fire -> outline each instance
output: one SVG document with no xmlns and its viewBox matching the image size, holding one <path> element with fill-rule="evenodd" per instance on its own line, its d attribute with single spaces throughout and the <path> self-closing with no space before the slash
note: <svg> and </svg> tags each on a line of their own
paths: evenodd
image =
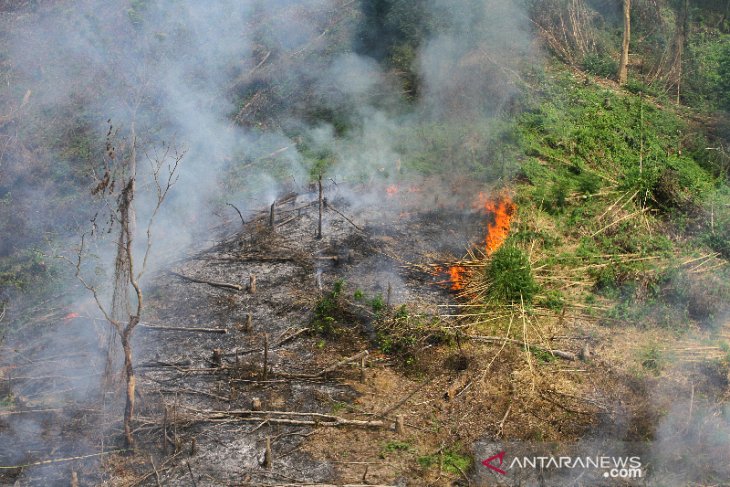
<svg viewBox="0 0 730 487">
<path fill-rule="evenodd" d="M 80 317 L 80 314 L 79 314 L 75 312 L 69 312 L 68 314 L 64 316 L 63 320 L 65 321 L 69 321 Z"/>
<path fill-rule="evenodd" d="M 478 206 L 491 216 L 490 220 L 487 225 L 487 234 L 485 238 L 485 250 L 487 255 L 491 255 L 498 250 L 507 238 L 511 227 L 511 222 L 516 210 L 516 206 L 508 195 L 504 193 L 500 195 L 495 199 L 488 198 L 484 193 L 480 193 L 478 199 Z"/>
<path fill-rule="evenodd" d="M 478 209 L 482 210 L 488 217 L 487 228 L 487 233 L 485 239 L 485 252 L 488 257 L 500 248 L 509 235 L 512 219 L 516 211 L 516 206 L 505 192 L 495 198 L 491 198 L 480 192 L 474 206 Z M 466 267 L 458 265 L 448 267 L 448 272 L 452 290 L 459 291 L 464 289 L 468 271 Z"/>
<path fill-rule="evenodd" d="M 393 184 L 391 185 L 390 185 L 386 188 L 386 192 L 389 197 L 391 197 L 398 193 L 399 189 L 397 185 Z"/>
<path fill-rule="evenodd" d="M 448 271 L 450 278 L 451 285 L 451 289 L 456 291 L 464 289 L 464 284 L 466 268 L 458 265 L 449 267 Z"/>
</svg>

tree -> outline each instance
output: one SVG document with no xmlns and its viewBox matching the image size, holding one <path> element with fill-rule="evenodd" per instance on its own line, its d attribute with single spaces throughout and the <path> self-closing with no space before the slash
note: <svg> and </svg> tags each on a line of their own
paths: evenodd
<svg viewBox="0 0 730 487">
<path fill-rule="evenodd" d="M 683 56 L 685 45 L 687 40 L 689 17 L 689 0 L 683 0 L 680 11 L 677 15 L 677 24 L 675 40 L 675 58 L 673 71 L 676 73 L 676 103 L 680 104 L 681 87 L 683 72 Z"/>
<path fill-rule="evenodd" d="M 76 277 L 92 295 L 98 308 L 113 330 L 120 338 L 124 361 L 124 374 L 126 385 L 126 396 L 123 420 L 125 439 L 128 446 L 132 447 L 134 443 L 131 424 L 134 416 L 136 380 L 133 364 L 132 335 L 140 321 L 144 308 L 144 297 L 140 282 L 147 268 L 152 244 L 152 231 L 154 220 L 170 190 L 177 180 L 179 165 L 185 154 L 167 145 L 152 154 L 145 154 L 150 166 L 149 178 L 151 183 L 145 187 L 154 189 L 152 208 L 147 224 L 141 253 L 136 245 L 137 238 L 135 200 L 137 193 L 138 165 L 137 157 L 138 143 L 134 121 L 128 139 L 128 147 L 119 149 L 114 145 L 115 133 L 111 124 L 107 136 L 105 157 L 103 163 L 103 172 L 93 171 L 95 184 L 91 194 L 100 199 L 109 216 L 109 233 L 116 227 L 117 234 L 111 307 L 105 305 L 96 284 L 85 277 L 83 271 L 83 263 L 87 256 L 87 236 L 99 236 L 94 216 L 91 233 L 82 233 L 80 246 L 77 250 L 74 263 Z M 138 270 L 136 258 L 140 252 L 142 259 Z"/>
<path fill-rule="evenodd" d="M 618 82 L 622 85 L 626 83 L 628 78 L 629 48 L 631 36 L 631 0 L 623 0 L 623 19 L 624 23 L 622 47 L 621 58 L 619 63 L 618 76 Z"/>
</svg>

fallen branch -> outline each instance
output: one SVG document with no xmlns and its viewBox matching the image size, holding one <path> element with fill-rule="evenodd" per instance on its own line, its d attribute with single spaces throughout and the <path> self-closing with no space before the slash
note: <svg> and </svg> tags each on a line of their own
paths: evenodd
<svg viewBox="0 0 730 487">
<path fill-rule="evenodd" d="M 288 330 L 283 333 L 280 337 L 276 344 L 269 348 L 270 351 L 276 349 L 289 342 L 293 340 L 299 336 L 309 331 L 309 328 L 304 327 L 297 330 L 293 332 L 289 335 L 285 336 Z M 256 348 L 243 350 L 236 350 L 222 354 L 221 356 L 226 358 L 256 353 L 260 353 L 264 351 L 264 347 L 260 348 Z"/>
<path fill-rule="evenodd" d="M 393 485 L 375 484 L 327 484 L 307 483 L 285 484 L 273 484 L 263 483 L 257 484 L 251 483 L 247 483 L 246 486 L 249 487 L 397 487 Z"/>
<path fill-rule="evenodd" d="M 504 337 L 472 335 L 467 335 L 467 337 L 474 340 L 495 343 L 510 343 L 522 347 L 526 347 L 532 350 L 542 351 L 566 360 L 573 361 L 578 360 L 575 353 L 558 350 L 552 350 L 537 345 L 531 344 L 518 340 Z"/>
<path fill-rule="evenodd" d="M 182 327 L 166 326 L 156 325 L 138 324 L 139 327 L 153 330 L 164 331 L 180 331 L 193 332 L 210 333 L 227 334 L 228 330 L 224 328 L 210 328 L 188 327 Z"/>
<path fill-rule="evenodd" d="M 18 469 L 36 466 L 80 460 L 116 453 L 126 452 L 131 450 L 125 449 L 121 449 L 117 450 L 113 450 L 99 453 L 72 457 L 46 460 L 19 465 L 5 466 L 0 466 L 0 469 Z"/>
<path fill-rule="evenodd" d="M 356 224 L 350 219 L 341 212 L 332 206 L 331 203 L 328 203 L 327 208 L 333 211 L 339 215 L 343 218 L 355 228 L 359 231 L 365 233 L 366 233 L 365 230 L 360 227 Z"/>
<path fill-rule="evenodd" d="M 213 281 L 211 281 L 194 278 L 177 273 L 171 270 L 170 273 L 183 279 L 191 282 L 196 283 L 207 284 L 216 287 L 233 290 L 239 291 L 243 291 L 244 287 L 240 285 Z"/>
<path fill-rule="evenodd" d="M 393 405 L 389 407 L 382 412 L 376 415 L 376 417 L 381 418 L 386 418 L 390 414 L 399 408 L 409 400 L 417 393 L 425 387 L 427 383 L 425 382 L 417 387 L 406 396 L 402 399 Z"/>
<path fill-rule="evenodd" d="M 20 415 L 25 414 L 32 414 L 55 413 L 59 413 L 65 410 L 62 408 L 51 408 L 47 409 L 32 409 L 28 410 L 8 411 L 4 411 L 0 412 L 0 416 Z M 87 413 L 102 414 L 102 412 L 98 410 L 90 409 L 76 409 L 76 411 L 83 411 Z"/>
<path fill-rule="evenodd" d="M 343 366 L 361 359 L 361 358 L 366 357 L 370 353 L 366 350 L 365 350 L 351 357 L 344 359 L 337 363 L 320 371 L 321 372 L 309 377 L 312 378 L 316 378 L 325 376 L 330 373 Z"/>
<path fill-rule="evenodd" d="M 317 413 L 308 413 L 277 411 L 264 411 L 240 410 L 238 411 L 196 411 L 200 414 L 206 415 L 201 420 L 212 422 L 228 422 L 238 421 L 289 425 L 306 426 L 339 427 L 342 426 L 353 426 L 369 428 L 381 428 L 386 426 L 385 422 L 378 420 L 358 420 L 343 418 L 335 416 Z M 291 418 L 308 417 L 313 419 L 293 419 Z M 284 416 L 282 417 L 270 417 L 272 416 Z"/>
</svg>

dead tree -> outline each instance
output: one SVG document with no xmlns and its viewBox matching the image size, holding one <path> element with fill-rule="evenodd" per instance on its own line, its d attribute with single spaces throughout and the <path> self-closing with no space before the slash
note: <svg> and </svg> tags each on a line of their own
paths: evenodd
<svg viewBox="0 0 730 487">
<path fill-rule="evenodd" d="M 631 0 L 623 0 L 623 18 L 624 24 L 621 55 L 618 73 L 618 80 L 619 84 L 623 85 L 627 82 L 628 76 L 629 50 L 631 35 Z"/>
<path fill-rule="evenodd" d="M 323 195 L 322 176 L 320 173 L 318 180 L 318 188 L 319 192 L 318 199 L 318 228 L 316 236 L 317 239 L 322 239 L 322 230 L 323 208 L 324 204 Z"/>
<path fill-rule="evenodd" d="M 99 235 L 94 218 L 91 233 L 82 233 L 80 246 L 76 253 L 74 264 L 76 277 L 93 296 L 97 306 L 115 334 L 119 336 L 124 360 L 123 370 L 126 384 L 125 410 L 123 419 L 125 438 L 128 446 L 133 446 L 134 442 L 131 423 L 134 415 L 136 379 L 133 364 L 132 335 L 140 321 L 144 308 L 144 298 L 140 282 L 147 268 L 152 242 L 152 230 L 154 221 L 165 199 L 178 177 L 178 168 L 184 154 L 168 144 L 152 154 L 144 154 L 150 164 L 149 183 L 145 188 L 153 188 L 154 194 L 153 204 L 144 236 L 137 235 L 136 222 L 135 199 L 137 195 L 138 163 L 137 158 L 138 142 L 133 122 L 125 146 L 118 149 L 113 142 L 116 134 L 111 126 L 107 135 L 106 154 L 104 161 L 104 173 L 93 172 L 96 182 L 91 194 L 100 199 L 105 210 L 109 212 L 109 232 L 116 228 L 118 233 L 114 266 L 113 291 L 110 308 L 103 302 L 97 284 L 83 276 L 83 261 L 88 257 L 86 237 Z M 136 256 L 136 237 L 143 239 L 143 250 Z M 138 263 L 136 257 L 142 257 Z"/>
</svg>

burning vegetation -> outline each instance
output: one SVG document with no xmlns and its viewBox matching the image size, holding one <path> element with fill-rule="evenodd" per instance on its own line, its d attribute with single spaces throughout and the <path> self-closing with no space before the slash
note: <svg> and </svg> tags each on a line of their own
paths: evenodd
<svg viewBox="0 0 730 487">
<path fill-rule="evenodd" d="M 641 47 L 641 63 L 629 66 L 611 43 L 620 24 L 590 1 L 515 2 L 510 0 L 217 2 L 61 0 L 54 2 L 3 2 L 1 53 L 0 150 L 0 485 L 220 486 L 367 485 L 492 485 L 498 477 L 480 463 L 508 442 L 641 445 L 647 471 L 642 485 L 722 485 L 730 476 L 730 190 L 728 186 L 727 115 L 705 107 L 730 107 L 730 49 L 725 54 L 727 7 L 656 0 L 626 24 L 640 34 L 624 47 Z M 503 479 L 519 485 L 573 485 L 575 476 L 544 470 L 531 477 Z M 618 58 L 632 73 L 623 87 L 606 78 Z M 545 63 L 541 45 L 567 64 Z M 725 90 L 723 99 L 707 97 L 708 85 Z M 700 64 L 682 53 L 712 53 Z M 118 129 L 105 131 L 111 115 Z"/>
<path fill-rule="evenodd" d="M 495 197 L 487 196 L 485 192 L 480 192 L 473 204 L 474 210 L 484 218 L 485 226 L 484 249 L 474 246 L 469 254 L 473 257 L 482 254 L 486 260 L 491 256 L 502 246 L 509 236 L 511 225 L 517 209 L 507 192 L 503 192 Z M 471 279 L 472 271 L 476 268 L 484 267 L 472 260 L 470 266 L 460 263 L 448 266 L 447 272 L 450 286 L 453 291 L 464 291 L 467 281 Z M 437 272 L 441 272 L 441 268 L 437 268 Z"/>
</svg>

